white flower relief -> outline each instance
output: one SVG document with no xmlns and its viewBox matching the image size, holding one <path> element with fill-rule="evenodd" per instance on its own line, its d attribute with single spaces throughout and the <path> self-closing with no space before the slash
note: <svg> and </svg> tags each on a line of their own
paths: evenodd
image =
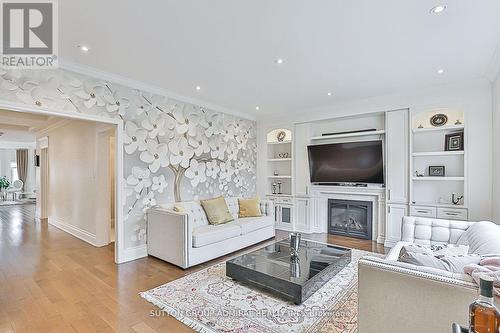
<svg viewBox="0 0 500 333">
<path fill-rule="evenodd" d="M 136 150 L 143 151 L 146 149 L 146 143 L 147 131 L 143 129 L 139 129 L 137 125 L 133 121 L 129 121 L 125 123 L 124 138 L 123 139 L 125 147 L 124 148 L 127 154 L 133 154 Z"/>
<path fill-rule="evenodd" d="M 154 173 L 158 171 L 160 167 L 166 167 L 169 165 L 168 150 L 167 144 L 163 143 L 159 144 L 153 140 L 147 140 L 147 149 L 140 154 L 140 159 L 144 162 L 149 164 L 148 166 L 150 170 Z"/>
<path fill-rule="evenodd" d="M 152 185 L 151 189 L 160 193 L 163 193 L 164 189 L 168 186 L 168 184 L 164 175 L 160 175 L 158 176 L 154 176 L 152 179 L 153 184 Z"/>
<path fill-rule="evenodd" d="M 200 163 L 196 160 L 194 159 L 192 160 L 191 160 L 189 168 L 185 171 L 185 176 L 190 179 L 191 179 L 191 184 L 194 188 L 195 187 L 200 183 L 202 183 L 206 181 L 206 177 L 205 173 L 206 167 L 205 163 Z"/>
<path fill-rule="evenodd" d="M 211 114 L 206 114 L 206 119 L 208 126 L 205 131 L 205 135 L 209 138 L 213 136 L 221 133 L 222 124 L 219 115 L 215 113 Z"/>
<path fill-rule="evenodd" d="M 211 177 L 213 179 L 217 179 L 218 175 L 220 171 L 220 168 L 216 160 L 214 160 L 206 163 L 206 173 L 207 177 Z"/>
<path fill-rule="evenodd" d="M 106 109 L 109 113 L 118 112 L 118 114 L 123 116 L 126 112 L 130 106 L 130 102 L 129 99 L 122 97 L 118 97 L 116 92 L 112 94 L 108 93 L 103 96 L 107 103 L 106 105 Z"/>
<path fill-rule="evenodd" d="M 165 117 L 162 116 L 156 112 L 151 112 L 146 119 L 143 120 L 141 124 L 144 129 L 148 130 L 148 134 L 150 138 L 155 138 L 156 136 L 160 136 L 162 137 L 166 135 L 166 121 Z"/>
<path fill-rule="evenodd" d="M 75 95 L 80 98 L 83 99 L 83 103 L 86 108 L 89 109 L 96 105 L 99 106 L 105 106 L 105 102 L 103 96 L 105 92 L 105 89 L 103 85 L 92 80 L 86 80 L 80 89 L 74 92 Z"/>
<path fill-rule="evenodd" d="M 232 123 L 230 124 L 225 124 L 222 132 L 223 138 L 225 142 L 229 142 L 229 141 L 234 139 L 235 135 L 235 128 L 233 124 Z"/>
<path fill-rule="evenodd" d="M 6 70 L 0 69 L 0 89 L 5 90 L 14 91 L 18 89 L 19 87 L 15 82 L 3 76 L 8 73 L 7 72 Z"/>
<path fill-rule="evenodd" d="M 148 169 L 144 169 L 137 167 L 133 167 L 132 170 L 132 174 L 127 177 L 127 184 L 134 186 L 134 191 L 138 193 L 140 193 L 143 189 L 148 188 L 152 185 L 152 183 L 150 177 L 150 172 Z"/>
<path fill-rule="evenodd" d="M 150 192 L 143 198 L 142 202 L 143 206 L 143 212 L 145 212 L 151 207 L 156 205 L 156 200 L 154 196 L 154 192 Z"/>
<path fill-rule="evenodd" d="M 228 182 L 230 182 L 235 172 L 235 170 L 230 161 L 227 161 L 223 163 L 220 163 L 220 179 L 224 179 Z"/>
<path fill-rule="evenodd" d="M 236 160 L 239 150 L 231 144 L 229 144 L 226 150 L 227 158 L 229 160 Z"/>
<path fill-rule="evenodd" d="M 139 224 L 135 224 L 137 225 L 134 225 L 133 230 L 135 233 L 136 234 L 131 235 L 131 240 L 134 242 L 141 240 L 145 240 L 146 236 L 146 229 L 140 225 Z"/>
<path fill-rule="evenodd" d="M 55 106 L 56 102 L 55 98 L 50 97 L 48 92 L 41 88 L 37 86 L 37 83 L 31 82 L 27 82 L 23 84 L 23 89 L 16 92 L 16 97 L 26 104 L 31 105 L 35 105 L 40 107 L 51 108 Z"/>
<path fill-rule="evenodd" d="M 170 156 L 170 163 L 173 165 L 179 165 L 184 168 L 188 168 L 190 164 L 190 159 L 194 156 L 194 152 L 193 148 L 189 146 L 186 137 L 181 137 L 176 140 L 169 141 L 168 147 L 171 153 Z"/>
<path fill-rule="evenodd" d="M 136 199 L 140 199 L 140 195 L 134 191 L 134 187 L 125 185 L 123 189 L 122 197 L 122 201 L 123 205 L 125 205 L 129 196 L 131 196 L 134 194 Z M 127 183 L 127 181 L 125 178 L 124 183 Z"/>
<path fill-rule="evenodd" d="M 199 157 L 200 156 L 205 153 L 209 153 L 210 151 L 210 147 L 208 142 L 208 138 L 204 135 L 204 131 L 199 127 L 197 132 L 199 133 L 194 137 L 189 137 L 188 141 L 190 146 L 194 148 L 195 155 Z"/>
<path fill-rule="evenodd" d="M 233 179 L 233 184 L 234 182 L 235 187 L 239 188 L 243 186 L 244 179 L 242 178 L 244 177 L 238 176 Z"/>
<path fill-rule="evenodd" d="M 200 116 L 200 115 L 193 112 L 192 112 L 188 114 L 185 120 L 185 124 L 187 124 L 188 128 L 187 134 L 192 137 L 196 135 L 197 133 L 197 127 L 200 122 L 201 117 Z"/>
<path fill-rule="evenodd" d="M 220 160 L 224 160 L 225 158 L 225 154 L 227 146 L 226 143 L 220 140 L 216 137 L 213 137 L 210 141 L 210 145 L 211 151 L 210 153 L 212 158 L 216 158 Z"/>
</svg>

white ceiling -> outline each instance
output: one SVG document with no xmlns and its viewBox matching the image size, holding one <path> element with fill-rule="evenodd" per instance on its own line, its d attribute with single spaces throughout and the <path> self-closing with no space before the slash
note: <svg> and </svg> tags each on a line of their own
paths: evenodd
<svg viewBox="0 0 500 333">
<path fill-rule="evenodd" d="M 340 101 L 393 93 L 485 76 L 490 71 L 500 36 L 500 0 L 459 0 L 438 2 L 433 0 L 317 0 L 313 1 L 293 0 L 213 0 L 209 1 L 191 0 L 134 1 L 114 0 L 59 1 L 60 23 L 60 55 L 63 60 L 88 66 L 160 87 L 179 94 L 213 103 L 227 108 L 260 116 L 298 111 Z M 429 10 L 442 2 L 448 7 L 442 14 L 430 14 Z M 83 55 L 76 46 L 83 43 L 92 49 Z M 286 60 L 282 66 L 273 61 L 279 57 Z M 442 76 L 436 73 L 438 67 L 446 70 Z M 197 85 L 202 86 L 200 91 L 194 90 Z"/>
<path fill-rule="evenodd" d="M 54 121 L 53 117 L 28 113 L 9 111 L 0 109 L 0 134 L 0 147 L 4 147 L 8 143 L 27 143 L 34 144 L 36 140 L 35 132 L 48 126 Z"/>
</svg>

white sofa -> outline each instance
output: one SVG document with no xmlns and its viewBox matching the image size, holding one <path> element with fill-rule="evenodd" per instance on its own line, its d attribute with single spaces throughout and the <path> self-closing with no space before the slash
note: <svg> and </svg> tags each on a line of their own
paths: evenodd
<svg viewBox="0 0 500 333">
<path fill-rule="evenodd" d="M 402 245 L 414 243 L 424 245 L 445 244 L 470 245 L 469 251 L 487 244 L 497 252 L 500 244 L 500 227 L 486 222 L 487 230 L 476 232 L 477 228 L 471 228 L 469 233 L 464 233 L 475 222 L 445 220 L 416 217 L 404 217 L 402 225 L 402 239 L 393 247 L 385 258 L 365 257 L 359 261 L 358 290 L 358 325 L 359 333 L 383 332 L 428 333 L 450 332 L 453 321 L 466 326 L 468 322 L 468 306 L 477 296 L 477 286 L 468 275 L 427 267 L 417 266 L 397 261 Z M 486 224 L 476 225 L 481 228 Z"/>
<path fill-rule="evenodd" d="M 252 218 L 238 218 L 239 207 L 237 198 L 225 198 L 229 209 L 235 221 L 220 225 L 210 225 L 201 204 L 197 201 L 176 203 L 174 205 L 182 207 L 183 212 L 175 212 L 172 204 L 157 206 L 149 210 L 147 214 L 147 242 L 148 254 L 183 268 L 187 268 L 213 259 L 260 242 L 275 236 L 274 221 L 274 209 L 272 201 L 261 201 L 260 205 L 263 216 Z"/>
</svg>

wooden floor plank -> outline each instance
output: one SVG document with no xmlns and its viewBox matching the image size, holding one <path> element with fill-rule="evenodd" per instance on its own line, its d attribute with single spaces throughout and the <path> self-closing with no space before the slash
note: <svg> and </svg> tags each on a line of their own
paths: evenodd
<svg viewBox="0 0 500 333">
<path fill-rule="evenodd" d="M 193 332 L 190 328 L 168 316 L 151 316 L 152 310 L 158 309 L 141 298 L 138 293 L 179 278 L 221 261 L 226 260 L 228 256 L 185 270 L 151 257 L 145 258 L 117 266 L 113 261 L 114 256 L 113 245 L 96 248 L 42 221 L 35 220 L 35 205 L 0 206 L 0 333 L 41 332 Z M 373 242 L 323 234 L 304 235 L 304 238 L 354 248 L 383 253 L 385 249 Z M 287 232 L 277 232 L 277 238 L 287 238 Z M 253 247 L 261 246 L 266 243 L 262 243 Z"/>
</svg>

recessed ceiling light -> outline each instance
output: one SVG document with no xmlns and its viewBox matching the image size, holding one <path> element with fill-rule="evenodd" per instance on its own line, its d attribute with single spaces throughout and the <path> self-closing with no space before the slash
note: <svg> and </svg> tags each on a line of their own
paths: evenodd
<svg viewBox="0 0 500 333">
<path fill-rule="evenodd" d="M 439 74 L 443 74 L 444 73 L 444 69 L 438 69 L 437 72 Z"/>
<path fill-rule="evenodd" d="M 279 58 L 274 61 L 278 64 L 282 64 L 286 61 L 284 59 L 280 58 Z"/>
<path fill-rule="evenodd" d="M 333 94 L 330 92 L 328 92 L 327 95 L 330 96 Z"/>
<path fill-rule="evenodd" d="M 257 106 L 255 108 L 257 111 L 261 109 L 259 108 L 261 107 Z"/>
<path fill-rule="evenodd" d="M 79 48 L 81 52 L 86 53 L 90 51 L 90 48 L 88 46 L 84 45 L 78 45 L 78 49 Z"/>
<path fill-rule="evenodd" d="M 201 88 L 200 86 L 196 86 L 195 88 L 198 92 L 199 90 L 200 92 Z"/>
<path fill-rule="evenodd" d="M 446 6 L 444 5 L 438 5 L 434 7 L 430 10 L 431 13 L 436 14 L 442 13 L 446 8 Z"/>
</svg>

